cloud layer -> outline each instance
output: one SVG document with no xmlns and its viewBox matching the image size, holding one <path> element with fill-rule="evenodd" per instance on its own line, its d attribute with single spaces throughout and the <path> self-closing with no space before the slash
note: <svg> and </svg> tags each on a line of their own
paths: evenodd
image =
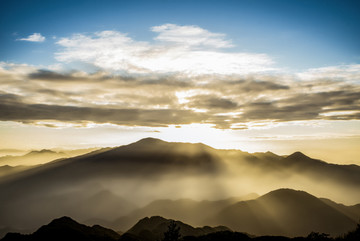
<svg viewBox="0 0 360 241">
<path fill-rule="evenodd" d="M 360 71 L 356 73 L 352 70 L 359 66 L 339 67 L 338 76 L 334 79 L 334 68 L 328 73 L 322 71 L 320 78 L 313 77 L 311 81 L 299 78 L 298 76 L 261 74 L 244 76 L 236 75 L 208 75 L 187 77 L 179 74 L 155 74 L 143 76 L 133 76 L 110 73 L 104 71 L 91 74 L 80 72 L 62 73 L 29 66 L 1 63 L 0 68 L 0 120 L 5 121 L 15 121 L 35 124 L 46 121 L 58 121 L 70 123 L 109 123 L 128 126 L 159 126 L 178 125 L 196 123 L 205 123 L 221 129 L 237 129 L 247 128 L 255 123 L 319 120 L 360 120 L 360 85 L 352 81 L 346 81 L 347 74 L 360 77 Z"/>
</svg>

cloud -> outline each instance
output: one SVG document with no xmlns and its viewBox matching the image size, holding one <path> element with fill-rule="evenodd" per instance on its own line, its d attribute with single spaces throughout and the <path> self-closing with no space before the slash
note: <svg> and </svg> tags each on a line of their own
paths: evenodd
<svg viewBox="0 0 360 241">
<path fill-rule="evenodd" d="M 39 33 L 34 33 L 28 36 L 29 37 L 24 38 L 16 39 L 22 41 L 37 42 L 43 42 L 47 39 Z"/>
<path fill-rule="evenodd" d="M 306 71 L 298 74 L 299 77 L 303 80 L 311 81 L 315 79 L 322 79 L 333 80 L 350 82 L 355 82 L 360 83 L 360 64 L 354 64 L 350 65 L 330 66 L 319 68 L 313 68 Z"/>
<path fill-rule="evenodd" d="M 150 29 L 159 35 L 154 38 L 154 43 L 137 41 L 131 38 L 125 34 L 117 31 L 104 31 L 91 34 L 76 34 L 67 38 L 61 38 L 57 43 L 63 49 L 55 54 L 57 60 L 65 63 L 78 62 L 82 62 L 93 65 L 99 68 L 118 73 L 142 74 L 157 73 L 168 74 L 179 73 L 192 76 L 211 74 L 227 75 L 230 74 L 246 74 L 250 73 L 272 71 L 276 69 L 273 66 L 274 62 L 268 55 L 256 53 L 230 52 L 223 51 L 220 49 L 232 47 L 231 41 L 225 39 L 225 34 L 214 33 L 196 26 L 180 26 L 172 24 L 159 25 Z"/>
<path fill-rule="evenodd" d="M 17 121 L 27 123 L 36 120 L 54 120 L 68 122 L 83 122 L 108 123 L 130 126 L 155 126 L 160 127 L 175 124 L 189 124 L 193 122 L 198 122 L 205 118 L 200 113 L 196 113 L 186 110 L 160 109 L 137 109 L 133 108 L 125 109 L 120 109 L 104 108 L 100 106 L 96 108 L 88 107 L 65 106 L 38 104 L 27 104 L 23 102 L 19 96 L 8 94 L 0 94 L 0 109 L 2 113 L 0 120 L 7 121 Z"/>
<path fill-rule="evenodd" d="M 197 95 L 190 98 L 189 99 L 189 104 L 188 106 L 193 108 L 210 110 L 213 109 L 235 109 L 238 107 L 237 103 L 229 99 L 221 97 L 219 97 L 211 95 Z"/>
<path fill-rule="evenodd" d="M 125 75 L 102 71 L 91 74 L 79 71 L 65 72 L 52 71 L 23 65 L 0 63 L 0 112 L 2 121 L 15 121 L 34 124 L 46 121 L 58 121 L 66 123 L 109 123 L 126 126 L 165 126 L 197 123 L 206 124 L 222 129 L 241 129 L 254 127 L 253 123 L 277 123 L 293 121 L 332 120 L 360 120 L 360 86 L 355 83 L 340 82 L 336 80 L 322 78 L 305 81 L 286 75 L 280 75 L 258 74 L 245 77 L 233 75 L 223 76 L 202 76 L 188 77 L 176 74 Z"/>
<path fill-rule="evenodd" d="M 222 48 L 226 48 L 233 47 L 230 41 L 225 39 L 225 34 L 217 33 L 213 33 L 201 28 L 197 26 L 180 26 L 173 24 L 164 24 L 164 25 L 152 27 L 151 30 L 159 34 L 155 39 L 160 41 L 172 43 L 179 45 L 191 47 L 201 47 Z"/>
</svg>

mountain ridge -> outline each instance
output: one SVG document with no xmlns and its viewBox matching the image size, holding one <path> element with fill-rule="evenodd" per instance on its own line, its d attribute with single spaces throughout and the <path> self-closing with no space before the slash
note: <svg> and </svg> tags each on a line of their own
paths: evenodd
<svg viewBox="0 0 360 241">
<path fill-rule="evenodd" d="M 236 150 L 216 150 L 202 144 L 180 143 L 173 143 L 152 138 L 146 139 L 124 146 L 99 150 L 75 157 L 55 161 L 0 179 L 0 193 L 7 193 L 0 196 L 0 226 L 8 226 L 20 229 L 28 229 L 45 221 L 58 216 L 67 215 L 83 220 L 94 218 L 108 220 L 113 220 L 112 205 L 100 198 L 101 202 L 107 209 L 102 212 L 103 216 L 91 216 L 92 210 L 96 210 L 96 203 L 91 206 L 82 205 L 83 209 L 74 207 L 74 203 L 84 203 L 95 194 L 105 189 L 110 190 L 126 202 L 134 203 L 138 206 L 144 206 L 154 200 L 165 198 L 178 199 L 184 198 L 207 199 L 219 200 L 229 196 L 237 196 L 241 193 L 256 192 L 262 193 L 283 187 L 300 189 L 318 196 L 326 197 L 337 202 L 350 203 L 358 203 L 360 199 L 358 188 L 360 184 L 360 167 L 335 165 L 321 162 L 298 153 L 285 157 L 276 156 L 272 153 L 258 154 L 254 155 Z M 117 209 L 117 217 L 124 217 L 134 210 L 127 210 Z M 56 205 L 62 208 L 52 209 L 50 204 Z M 292 158 L 301 158 L 293 162 Z"/>
<path fill-rule="evenodd" d="M 208 222 L 212 225 L 224 225 L 234 230 L 247 232 L 258 235 L 268 235 L 303 236 L 313 231 L 328 233 L 332 235 L 338 235 L 347 231 L 357 224 L 355 221 L 322 201 L 318 198 L 306 192 L 285 188 L 275 190 L 261 196 L 255 200 L 247 201 L 242 201 L 225 208 L 220 213 Z"/>
</svg>

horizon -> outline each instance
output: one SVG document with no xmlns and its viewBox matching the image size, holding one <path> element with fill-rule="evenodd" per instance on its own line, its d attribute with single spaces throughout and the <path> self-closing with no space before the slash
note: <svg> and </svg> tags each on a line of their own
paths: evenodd
<svg viewBox="0 0 360 241">
<path fill-rule="evenodd" d="M 136 143 L 145 139 L 154 139 L 170 143 L 198 144 L 203 144 L 211 148 L 218 150 L 234 150 L 244 152 L 251 154 L 261 153 L 265 153 L 269 152 L 279 156 L 285 156 L 283 157 L 289 156 L 295 153 L 299 152 L 313 159 L 323 161 L 327 163 L 335 164 L 348 165 L 356 165 L 360 166 L 360 162 L 346 162 L 340 163 L 333 160 L 335 159 L 329 158 L 327 159 L 318 157 L 305 152 L 300 150 L 294 150 L 293 152 L 285 153 L 278 153 L 270 150 L 258 151 L 252 151 L 254 152 L 244 150 L 240 148 L 217 148 L 214 146 L 206 144 L 202 142 L 197 142 L 175 141 L 167 141 L 159 138 L 148 136 L 131 142 L 113 146 L 96 146 L 84 148 L 77 148 L 73 149 L 69 148 L 60 148 L 56 147 L 54 148 L 32 149 L 23 150 L 19 149 L 0 149 L 0 158 L 8 156 L 20 157 L 33 152 L 50 151 L 54 151 L 52 152 L 59 153 L 64 152 L 65 155 L 67 152 L 76 151 L 80 151 L 80 150 L 84 151 L 89 150 L 89 153 L 97 150 L 111 148 L 111 149 L 120 147 Z M 32 165 L 31 162 L 27 164 Z"/>
<path fill-rule="evenodd" d="M 136 143 L 137 142 L 147 139 L 153 139 L 165 142 L 172 143 L 196 144 L 203 144 L 211 148 L 213 148 L 217 150 L 234 150 L 248 153 L 252 154 L 259 153 L 263 153 L 270 152 L 275 154 L 279 156 L 288 156 L 297 152 L 303 153 L 304 154 L 314 159 L 319 159 L 320 161 L 320 158 L 316 158 L 311 156 L 300 150 L 296 150 L 292 152 L 288 153 L 276 153 L 270 150 L 259 151 L 255 151 L 251 152 L 250 151 L 246 151 L 240 148 L 217 148 L 214 146 L 206 144 L 202 142 L 198 142 L 176 141 L 169 141 L 162 139 L 150 136 L 142 138 L 141 138 L 132 142 L 117 145 L 113 146 L 96 146 L 84 148 L 79 149 L 79 148 L 72 149 L 70 148 L 66 149 L 66 148 L 53 147 L 55 148 L 32 149 L 28 149 L 24 150 L 20 149 L 0 149 L 0 153 L 6 153 L 8 154 L 0 154 L 0 158 L 1 157 L 8 155 L 12 155 L 8 153 L 19 153 L 21 153 L 17 155 L 15 154 L 11 156 L 21 156 L 28 153 L 32 152 L 51 151 L 55 152 L 83 150 L 85 150 L 89 149 L 90 151 L 109 148 L 116 148 Z M 340 164 L 349 165 L 354 164 L 356 165 L 360 165 L 356 163 L 342 163 Z M 322 160 L 329 163 L 333 162 L 329 162 L 326 160 Z M 335 165 L 337 163 L 335 162 L 334 162 Z"/>
<path fill-rule="evenodd" d="M 120 1 L 53 1 L 49 2 L 20 0 L 15 3 L 11 1 L 4 1 L 0 10 L 0 19 L 3 23 L 0 29 L 0 134 L 0 149 L 76 149 L 122 145 L 150 136 L 168 141 L 200 142 L 219 149 L 239 149 L 250 153 L 270 151 L 283 155 L 297 151 L 302 151 L 313 157 L 340 164 L 360 164 L 360 97 L 360 32 L 358 26 L 360 18 L 356 11 L 360 5 L 357 1 L 315 1 L 250 0 L 221 2 L 213 1 Z"/>
</svg>

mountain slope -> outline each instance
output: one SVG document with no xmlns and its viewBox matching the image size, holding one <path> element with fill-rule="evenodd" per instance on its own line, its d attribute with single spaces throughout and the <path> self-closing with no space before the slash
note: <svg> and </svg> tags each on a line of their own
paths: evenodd
<svg viewBox="0 0 360 241">
<path fill-rule="evenodd" d="M 353 221 L 358 222 L 360 219 L 360 204 L 350 206 L 342 205 L 344 204 L 339 204 L 329 199 L 323 198 L 321 198 L 319 199 L 328 205 L 342 213 L 352 219 Z"/>
<path fill-rule="evenodd" d="M 0 166 L 0 178 L 2 178 L 8 175 L 14 174 L 19 172 L 27 170 L 36 167 L 34 166 L 17 166 L 13 167 L 13 166 L 6 165 L 4 166 Z"/>
<path fill-rule="evenodd" d="M 111 222 L 109 222 L 102 220 L 89 220 L 85 223 L 92 224 L 97 222 L 100 224 L 114 229 L 125 230 L 129 229 L 131 225 L 141 218 L 148 216 L 161 216 L 170 219 L 177 220 L 181 220 L 184 222 L 194 226 L 202 226 L 207 224 L 205 220 L 214 215 L 224 208 L 242 200 L 250 200 L 258 197 L 258 195 L 253 193 L 242 197 L 213 201 L 206 200 L 202 201 L 197 201 L 190 199 L 184 199 L 172 200 L 168 199 L 156 200 L 141 208 L 135 210 L 123 217 L 121 217 Z"/>
<path fill-rule="evenodd" d="M 207 150 L 211 148 L 201 144 L 169 143 L 154 139 L 145 139 L 136 143 L 115 148 L 98 150 L 84 155 L 48 163 L 32 169 L 0 179 L 0 192 L 7 195 L 0 195 L 0 226 L 7 226 L 24 229 L 33 228 L 48 220 L 61 215 L 70 215 L 82 220 L 93 218 L 92 213 L 95 208 L 95 204 L 80 216 L 74 205 L 72 200 L 83 200 L 84 204 L 87 198 L 96 193 L 101 191 L 106 187 L 123 192 L 126 200 L 134 185 L 144 185 L 153 186 L 150 178 L 159 178 L 163 175 L 167 176 L 172 173 L 178 173 L 181 169 L 181 175 L 192 175 L 198 177 L 199 173 L 209 174 L 217 171 L 217 161 Z M 119 203 L 117 212 L 110 212 L 114 205 L 106 206 L 109 210 L 96 218 L 113 219 L 115 213 L 117 217 L 129 213 L 133 208 Z M 59 207 L 53 210 L 53 204 Z M 32 217 L 31 221 L 24 217 Z M 183 151 L 189 149 L 188 153 Z"/>
<path fill-rule="evenodd" d="M 0 195 L 0 227 L 10 227 L 20 229 L 30 229 L 56 217 L 67 215 L 80 220 L 86 220 L 94 218 L 110 221 L 118 217 L 125 216 L 123 223 L 132 224 L 134 217 L 126 217 L 133 209 L 129 203 L 134 203 L 138 206 L 143 206 L 154 200 L 163 199 L 182 199 L 186 198 L 219 200 L 229 196 L 236 196 L 250 192 L 263 192 L 281 187 L 297 188 L 338 201 L 356 203 L 360 201 L 360 167 L 353 165 L 334 165 L 312 159 L 300 153 L 295 153 L 285 158 L 269 152 L 252 154 L 234 150 L 217 150 L 202 144 L 172 143 L 152 138 L 147 138 L 131 144 L 114 148 L 103 149 L 79 156 L 55 161 L 27 170 L 0 178 L 0 192 L 7 195 Z M 177 212 L 168 204 L 168 210 L 160 213 L 149 212 L 139 213 L 136 219 L 148 215 L 161 215 L 172 218 L 180 217 L 187 221 L 202 224 L 202 218 L 207 219 L 206 214 L 201 217 L 200 213 L 214 214 L 204 208 L 206 203 L 200 205 L 184 202 L 179 204 L 183 212 Z M 95 195 L 107 189 L 118 195 L 120 200 L 108 203 L 105 198 L 96 200 L 105 208 L 100 210 L 97 203 L 90 199 Z M 198 218 L 193 221 L 188 213 L 192 213 Z M 119 208 L 112 212 L 116 202 Z M 210 205 L 211 210 L 219 209 Z"/>
<path fill-rule="evenodd" d="M 212 225 L 224 225 L 237 231 L 243 231 L 258 235 L 274 235 L 297 236 L 305 236 L 313 231 L 338 235 L 346 232 L 355 227 L 356 222 L 347 216 L 325 203 L 321 200 L 305 192 L 288 189 L 279 189 L 264 195 L 254 200 L 239 202 L 224 209 L 208 222 Z"/>
</svg>

